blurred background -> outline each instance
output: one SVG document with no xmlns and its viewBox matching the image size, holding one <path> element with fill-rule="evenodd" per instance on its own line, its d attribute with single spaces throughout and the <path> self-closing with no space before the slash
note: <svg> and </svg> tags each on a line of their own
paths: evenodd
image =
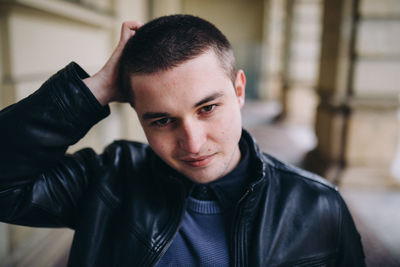
<svg viewBox="0 0 400 267">
<path fill-rule="evenodd" d="M 93 74 L 104 64 L 118 40 L 121 22 L 134 19 L 144 22 L 161 15 L 184 13 L 198 15 L 212 22 L 226 34 L 234 48 L 238 67 L 244 69 L 248 80 L 246 105 L 243 111 L 244 126 L 253 134 L 264 151 L 288 162 L 318 173 L 337 185 L 351 210 L 362 237 L 368 266 L 400 266 L 400 39 L 400 0 L 96 0 L 0 0 L 0 109 L 32 93 L 50 76 L 71 61 L 77 61 L 88 73 Z M 0 267 L 19 266 L 65 266 L 73 231 L 65 229 L 37 229 L 0 223 Z M 85 138 L 70 148 L 70 153 L 88 145 L 101 152 L 105 145 L 116 139 L 146 140 L 133 110 L 127 105 L 113 104 L 111 115 L 93 128 Z"/>
</svg>

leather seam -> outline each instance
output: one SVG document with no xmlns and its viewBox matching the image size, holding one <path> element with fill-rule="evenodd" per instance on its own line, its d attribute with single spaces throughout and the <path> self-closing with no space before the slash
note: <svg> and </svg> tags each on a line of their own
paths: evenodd
<svg viewBox="0 0 400 267">
<path fill-rule="evenodd" d="M 119 204 L 114 201 L 109 197 L 108 197 L 106 193 L 105 193 L 100 189 L 96 188 L 98 189 L 95 189 L 96 195 L 100 196 L 99 197 L 103 202 L 105 204 L 111 209 L 115 209 L 118 208 Z"/>
<path fill-rule="evenodd" d="M 146 239 L 136 228 L 132 223 L 127 222 L 126 224 L 128 228 L 129 233 L 131 233 L 137 241 L 145 247 L 150 253 L 147 253 L 138 264 L 138 266 L 146 266 L 145 263 L 147 260 L 148 262 L 148 258 L 153 256 L 155 253 L 154 248 L 150 245 L 148 243 Z"/>
<path fill-rule="evenodd" d="M 154 248 L 146 242 L 146 239 L 143 234 L 140 233 L 136 228 L 135 226 L 130 223 L 128 223 L 129 229 L 132 231 L 130 231 L 135 237 L 141 243 L 148 249 L 154 251 Z"/>
<path fill-rule="evenodd" d="M 301 178 L 299 179 L 310 181 L 318 184 L 325 187 L 326 188 L 335 192 L 337 192 L 337 189 L 328 184 L 323 183 L 325 182 L 319 181 L 318 180 L 311 178 L 313 177 L 308 177 L 296 172 L 279 168 L 280 167 L 273 166 L 273 168 L 282 172 L 290 174 L 291 176 Z"/>
</svg>

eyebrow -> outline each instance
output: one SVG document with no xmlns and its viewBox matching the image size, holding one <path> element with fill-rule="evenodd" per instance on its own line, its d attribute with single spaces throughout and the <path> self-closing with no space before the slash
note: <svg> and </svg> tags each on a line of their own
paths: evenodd
<svg viewBox="0 0 400 267">
<path fill-rule="evenodd" d="M 222 92 L 217 92 L 212 94 L 208 96 L 207 96 L 195 104 L 194 107 L 197 107 L 202 105 L 206 103 L 214 100 L 224 95 L 224 93 Z"/>
<path fill-rule="evenodd" d="M 164 117 L 170 117 L 170 114 L 166 112 L 146 112 L 141 116 L 143 120 L 149 120 Z M 224 95 L 224 93 L 222 92 L 217 92 L 207 96 L 198 102 L 193 106 L 196 107 L 200 106 L 206 103 L 214 100 Z"/>
<path fill-rule="evenodd" d="M 143 114 L 142 117 L 143 120 L 147 120 L 163 117 L 169 117 L 170 114 L 169 113 L 161 112 L 147 112 Z"/>
</svg>

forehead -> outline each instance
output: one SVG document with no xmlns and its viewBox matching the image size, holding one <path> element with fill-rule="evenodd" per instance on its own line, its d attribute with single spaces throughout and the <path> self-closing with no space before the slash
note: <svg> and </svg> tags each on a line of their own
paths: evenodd
<svg viewBox="0 0 400 267">
<path fill-rule="evenodd" d="M 159 108 L 157 109 L 165 109 L 178 108 L 178 106 L 192 105 L 208 95 L 218 92 L 230 91 L 234 93 L 232 81 L 222 67 L 216 55 L 212 52 L 207 52 L 193 59 L 187 61 L 178 66 L 166 71 L 162 71 L 152 74 L 133 74 L 130 80 L 132 89 L 134 93 L 135 110 L 138 110 Z"/>
</svg>

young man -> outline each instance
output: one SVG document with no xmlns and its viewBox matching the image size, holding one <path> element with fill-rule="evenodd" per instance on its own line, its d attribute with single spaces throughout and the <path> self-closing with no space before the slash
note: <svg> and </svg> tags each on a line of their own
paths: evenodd
<svg viewBox="0 0 400 267">
<path fill-rule="evenodd" d="M 136 22 L 123 23 L 120 42 L 110 59 L 98 73 L 90 78 L 77 64 L 72 63 L 49 79 L 39 90 L 25 99 L 1 111 L 0 120 L 3 130 L 0 134 L 0 217 L 2 221 L 24 225 L 54 227 L 69 227 L 75 230 L 68 266 L 336 266 L 364 266 L 364 257 L 359 236 L 349 213 L 339 193 L 323 179 L 288 165 L 260 152 L 252 137 L 242 128 L 240 110 L 244 103 L 246 79 L 243 70 L 235 71 L 231 46 L 222 33 L 211 24 L 199 18 L 185 15 L 175 15 L 157 19 L 142 26 Z M 64 155 L 67 147 L 82 138 L 93 125 L 110 113 L 107 104 L 113 101 L 129 102 L 136 110 L 150 145 L 124 141 L 113 142 L 100 156 L 88 148 L 71 155 Z"/>
</svg>

